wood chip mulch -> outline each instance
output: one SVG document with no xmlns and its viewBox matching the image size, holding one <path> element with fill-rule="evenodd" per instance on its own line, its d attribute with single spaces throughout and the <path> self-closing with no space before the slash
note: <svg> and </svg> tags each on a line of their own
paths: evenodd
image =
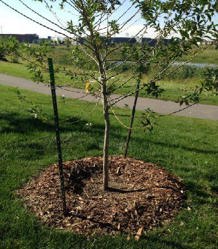
<svg viewBox="0 0 218 249">
<path fill-rule="evenodd" d="M 173 175 L 151 163 L 146 163 L 142 161 L 130 158 L 114 157 L 110 157 L 110 190 L 105 193 L 102 189 L 102 158 L 98 157 L 92 157 L 79 160 L 70 161 L 64 163 L 67 206 L 69 213 L 65 218 L 62 214 L 62 206 L 60 196 L 60 188 L 58 166 L 53 164 L 17 192 L 24 200 L 25 206 L 33 212 L 45 224 L 49 226 L 72 231 L 78 233 L 87 235 L 100 234 L 116 234 L 121 232 L 140 237 L 143 232 L 155 227 L 169 222 L 178 212 L 184 200 L 184 187 L 179 178 Z"/>
</svg>

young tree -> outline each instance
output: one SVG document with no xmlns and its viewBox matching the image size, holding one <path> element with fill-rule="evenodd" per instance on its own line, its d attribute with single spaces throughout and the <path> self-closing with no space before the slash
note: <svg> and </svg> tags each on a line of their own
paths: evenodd
<svg viewBox="0 0 218 249">
<path fill-rule="evenodd" d="M 111 63 L 112 54 L 122 51 L 123 45 L 115 45 L 111 42 L 113 37 L 121 32 L 130 25 L 132 20 L 139 16 L 143 21 L 142 29 L 136 34 L 139 38 L 151 28 L 156 35 L 155 44 L 152 48 L 145 43 L 139 50 L 138 54 L 135 58 L 140 64 L 136 71 L 140 79 L 144 64 L 155 68 L 152 79 L 148 82 L 137 88 L 136 92 L 144 88 L 153 93 L 158 89 L 155 84 L 166 72 L 167 70 L 177 58 L 191 49 L 193 45 L 198 46 L 198 43 L 205 37 L 211 39 L 216 30 L 216 28 L 212 20 L 215 10 L 216 1 L 203 0 L 199 1 L 187 0 L 155 0 L 151 1 L 134 0 L 130 1 L 106 0 L 69 0 L 51 1 L 51 7 L 47 1 L 42 0 L 51 11 L 52 4 L 55 2 L 60 4 L 61 9 L 71 10 L 78 17 L 67 21 L 67 27 L 61 27 L 72 39 L 77 40 L 79 44 L 76 49 L 96 65 L 98 70 L 98 74 L 94 72 L 83 72 L 97 81 L 100 89 L 103 108 L 103 115 L 105 127 L 104 132 L 103 161 L 103 189 L 108 190 L 108 179 L 110 124 L 110 107 L 133 93 L 131 92 L 115 99 L 110 98 L 111 93 L 118 88 L 126 85 L 126 80 L 121 84 L 111 79 L 113 79 L 123 72 L 116 63 Z M 135 51 L 130 52 L 130 49 L 127 56 L 123 59 L 123 64 L 134 57 Z M 171 37 L 171 41 L 166 44 L 166 37 Z"/>
<path fill-rule="evenodd" d="M 84 61 L 94 65 L 98 72 L 94 70 L 84 70 L 80 73 L 85 77 L 94 79 L 98 84 L 100 90 L 103 107 L 103 115 L 105 127 L 104 132 L 103 161 L 103 189 L 107 190 L 109 186 L 108 181 L 110 122 L 110 108 L 127 97 L 137 92 L 136 97 L 139 91 L 144 88 L 150 94 L 157 95 L 160 90 L 156 83 L 159 80 L 165 75 L 167 71 L 177 58 L 188 52 L 194 46 L 198 46 L 199 42 L 204 38 L 211 39 L 217 31 L 212 19 L 216 11 L 216 0 L 210 0 L 121 0 L 34 0 L 44 3 L 49 10 L 54 14 L 54 7 L 59 5 L 62 10 L 66 10 L 72 14 L 71 20 L 66 20 L 67 25 L 64 27 L 35 11 L 21 0 L 19 0 L 23 5 L 52 26 L 52 29 L 44 22 L 35 21 L 34 19 L 16 10 L 2 0 L 0 1 L 20 14 L 46 28 L 48 28 L 77 42 L 79 45 L 75 46 L 74 54 L 76 59 L 78 54 L 83 54 Z M 134 22 L 140 18 L 141 29 L 135 32 L 135 37 L 140 38 L 142 46 L 137 45 L 125 50 L 122 44 L 113 44 L 113 37 L 129 29 Z M 111 97 L 112 92 L 124 86 L 133 78 L 138 78 L 137 82 L 138 86 L 135 91 L 131 91 L 124 95 L 113 99 Z M 119 80 L 119 75 L 123 73 L 126 64 L 130 62 L 136 65 L 132 75 L 121 82 Z M 151 68 L 153 76 L 148 82 L 141 84 L 141 74 L 147 67 Z M 152 30 L 156 38 L 149 41 L 143 41 L 144 34 Z M 114 55 L 123 53 L 122 63 L 112 62 Z M 129 38 L 128 43 L 133 44 L 135 39 Z M 74 63 L 81 63 L 81 61 L 75 59 Z M 172 38 L 167 41 L 166 38 Z"/>
</svg>

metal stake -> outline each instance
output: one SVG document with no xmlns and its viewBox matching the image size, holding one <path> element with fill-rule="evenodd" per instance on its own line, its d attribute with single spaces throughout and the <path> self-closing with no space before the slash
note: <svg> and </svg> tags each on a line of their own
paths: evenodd
<svg viewBox="0 0 218 249">
<path fill-rule="evenodd" d="M 63 208 L 63 214 L 66 215 L 67 213 L 66 202 L 65 187 L 64 183 L 63 164 L 62 156 L 61 141 L 60 136 L 59 121 L 58 110 L 56 93 L 55 84 L 54 70 L 53 66 L 53 62 L 52 58 L 48 58 L 48 62 L 50 78 L 50 84 L 52 97 L 54 116 L 55 127 L 56 133 L 56 138 L 58 157 L 58 162 L 59 172 L 61 187 L 61 196 Z"/>
</svg>

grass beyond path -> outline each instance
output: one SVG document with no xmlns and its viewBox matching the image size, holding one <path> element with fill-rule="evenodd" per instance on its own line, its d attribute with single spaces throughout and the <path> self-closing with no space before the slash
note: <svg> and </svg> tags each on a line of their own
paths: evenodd
<svg viewBox="0 0 218 249">
<path fill-rule="evenodd" d="M 201 50 L 192 58 L 192 62 L 197 63 L 202 63 L 217 64 L 218 66 L 218 59 L 217 61 L 218 55 L 218 49 L 216 49 L 212 47 L 207 47 L 206 49 L 202 48 L 202 50 Z M 183 58 L 181 60 L 185 61 L 190 58 L 189 57 L 187 54 L 187 56 L 183 56 Z"/>
<path fill-rule="evenodd" d="M 159 98 L 159 99 L 177 101 L 180 96 L 186 95 L 194 90 L 196 86 L 201 83 L 202 79 L 194 77 L 182 80 L 175 79 L 173 80 L 164 80 L 160 81 L 159 85 L 165 90 Z M 23 64 L 19 64 L 4 62 L 0 61 L 0 73 L 2 73 L 27 79 L 32 79 L 32 75 L 27 69 L 27 67 Z M 56 76 L 56 83 L 59 85 L 67 85 L 76 88 L 85 89 L 85 83 L 80 80 L 76 79 L 72 79 L 68 76 L 67 76 L 62 73 L 58 73 L 54 76 Z M 205 104 L 218 105 L 218 99 L 217 95 L 215 95 L 209 92 L 204 92 L 201 97 L 200 103 Z M 124 88 L 119 89 L 116 93 L 120 94 L 124 94 L 128 92 L 131 92 L 135 90 L 135 81 L 133 80 L 128 83 Z M 125 80 L 132 76 L 128 73 L 121 75 L 120 81 Z M 145 91 L 141 89 L 140 96 L 143 97 L 149 97 Z M 144 78 L 144 82 L 148 82 L 146 76 Z"/>
<path fill-rule="evenodd" d="M 44 226 L 29 212 L 24 208 L 21 201 L 16 196 L 15 191 L 48 165 L 56 162 L 56 152 L 51 101 L 50 97 L 26 91 L 21 91 L 34 106 L 18 100 L 16 89 L 0 86 L 0 180 L 1 184 L 0 193 L 0 249 L 7 249 L 83 249 L 95 248 L 104 249 L 140 249 L 217 249 L 217 234 L 218 230 L 217 213 L 217 199 L 218 184 L 217 173 L 218 151 L 218 122 L 212 121 L 175 117 L 163 117 L 157 120 L 157 125 L 152 133 L 145 133 L 140 129 L 134 130 L 133 137 L 130 148 L 130 156 L 148 162 L 156 163 L 182 178 L 187 188 L 187 200 L 182 210 L 173 222 L 153 231 L 148 232 L 139 242 L 133 240 L 127 241 L 125 236 L 109 237 L 94 237 L 88 240 L 82 236 L 55 230 Z M 68 99 L 64 101 L 59 98 L 60 113 L 61 135 L 63 143 L 63 155 L 65 160 L 101 155 L 103 136 L 103 125 L 101 108 L 92 104 Z M 112 117 L 112 128 L 110 154 L 122 154 L 127 129 L 120 127 L 116 120 Z M 128 111 L 116 108 L 116 113 L 123 122 L 127 124 Z M 33 107 L 42 109 L 42 117 L 36 120 L 32 114 Z M 137 117 L 141 117 L 141 113 L 137 112 Z M 139 127 L 139 120 L 134 126 Z"/>
</svg>

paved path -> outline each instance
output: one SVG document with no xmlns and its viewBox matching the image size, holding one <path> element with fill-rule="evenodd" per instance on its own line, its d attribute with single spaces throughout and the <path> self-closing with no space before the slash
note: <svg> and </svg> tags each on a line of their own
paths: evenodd
<svg viewBox="0 0 218 249">
<path fill-rule="evenodd" d="M 0 74 L 0 84 L 29 90 L 40 93 L 46 94 L 50 94 L 50 88 L 44 84 L 31 82 L 32 81 L 21 78 Z M 177 103 L 170 101 L 166 101 L 153 99 L 143 98 L 138 98 L 137 110 L 145 110 L 147 107 L 154 111 L 161 114 L 167 114 L 175 112 L 182 107 Z M 205 119 L 218 120 L 218 106 L 196 104 L 189 108 L 173 114 L 174 115 L 189 117 L 200 118 Z M 94 96 L 90 95 L 86 95 L 83 90 L 79 89 L 64 87 L 66 88 L 57 88 L 57 95 L 61 96 L 63 95 L 68 98 L 81 99 L 85 101 L 94 102 L 98 101 Z M 133 97 L 128 97 L 115 105 L 122 108 L 125 107 L 132 107 L 133 102 L 134 98 Z M 121 95 L 112 95 L 112 99 L 119 97 Z"/>
</svg>

